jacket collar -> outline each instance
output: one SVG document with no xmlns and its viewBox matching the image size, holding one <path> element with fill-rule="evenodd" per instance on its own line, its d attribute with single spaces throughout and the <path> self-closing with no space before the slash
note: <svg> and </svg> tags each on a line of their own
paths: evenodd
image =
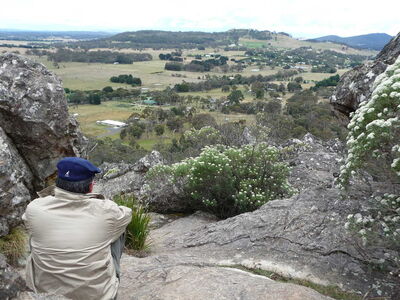
<svg viewBox="0 0 400 300">
<path fill-rule="evenodd" d="M 80 194 L 82 193 L 75 193 L 64 190 L 55 186 L 50 186 L 36 193 L 40 196 L 38 197 L 54 196 L 57 198 L 65 199 L 70 200 L 77 200 L 88 199 L 92 198 L 103 199 L 104 201 L 105 197 L 102 194 L 94 193 Z"/>
</svg>

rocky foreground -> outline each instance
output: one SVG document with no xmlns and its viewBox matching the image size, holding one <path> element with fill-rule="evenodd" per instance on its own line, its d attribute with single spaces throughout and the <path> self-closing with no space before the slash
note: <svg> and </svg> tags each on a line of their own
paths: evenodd
<svg viewBox="0 0 400 300">
<path fill-rule="evenodd" d="M 122 261 L 123 275 L 118 299 L 330 299 L 313 290 L 299 285 L 278 282 L 238 269 L 239 265 L 248 269 L 261 269 L 288 277 L 301 279 L 321 285 L 333 285 L 360 295 L 388 296 L 382 299 L 399 299 L 399 281 L 381 268 L 378 264 L 383 257 L 399 257 L 399 252 L 384 247 L 379 243 L 364 247 L 356 234 L 348 231 L 344 227 L 348 214 L 365 211 L 368 207 L 368 199 L 374 195 L 395 191 L 398 187 L 375 181 L 367 174 L 355 180 L 345 197 L 334 185 L 345 148 L 337 141 L 324 143 L 307 134 L 302 140 L 292 140 L 282 146 L 295 145 L 297 150 L 286 158 L 291 168 L 290 183 L 299 191 L 293 197 L 271 201 L 255 211 L 220 221 L 201 212 L 178 219 L 154 215 L 160 226 L 151 232 L 151 251 L 147 257 L 141 258 L 125 255 Z M 20 56 L 9 54 L 0 57 L 0 237 L 8 234 L 10 230 L 21 223 L 21 215 L 36 190 L 50 182 L 55 169 L 55 163 L 60 157 L 81 154 L 84 141 L 77 127 L 76 121 L 68 116 L 66 102 L 60 80 L 43 66 Z M 151 166 L 164 162 L 159 153 L 154 152 L 134 165 L 121 164 L 103 166 L 106 171 L 98 188 L 110 197 L 121 192 L 134 194 L 157 213 L 191 212 L 179 186 L 171 186 L 161 182 L 155 190 L 146 188 L 145 174 Z M 357 108 L 359 103 L 368 98 L 373 80 L 400 52 L 400 36 L 397 36 L 378 56 L 374 63 L 362 66 L 344 75 L 331 101 L 335 108 L 346 115 Z M 25 290 L 24 280 L 5 261 L 0 254 L 0 299 L 11 299 L 19 294 L 19 299 L 63 299 L 59 296 L 37 295 L 20 292 Z M 385 267 L 392 270 L 398 268 L 389 261 Z"/>
<path fill-rule="evenodd" d="M 256 293 L 241 299 L 267 299 L 264 290 L 253 281 L 253 274 L 225 268 L 229 266 L 270 271 L 286 277 L 301 279 L 322 285 L 333 285 L 354 293 L 363 294 L 372 289 L 377 294 L 392 292 L 398 282 L 376 270 L 371 269 L 371 265 L 386 254 L 398 255 L 391 250 L 378 247 L 363 247 L 356 233 L 347 232 L 344 225 L 348 214 L 367 210 L 368 198 L 372 195 L 388 191 L 389 185 L 373 182 L 368 175 L 363 179 L 356 180 L 345 198 L 334 184 L 339 168 L 343 147 L 339 141 L 323 143 L 311 135 L 306 135 L 303 140 L 290 140 L 287 145 L 297 145 L 298 151 L 287 160 L 292 167 L 290 182 L 300 192 L 290 198 L 271 201 L 258 210 L 220 221 L 211 216 L 198 213 L 190 216 L 172 221 L 153 231 L 150 257 L 145 258 L 125 257 L 123 261 L 123 275 L 121 293 L 122 299 L 168 299 L 174 290 L 182 290 L 181 299 L 202 299 L 200 294 L 210 286 L 217 299 L 223 298 L 227 290 L 232 294 L 225 299 L 240 299 L 241 294 Z M 163 162 L 160 154 L 153 152 L 123 174 L 101 182 L 99 189 L 107 193 L 132 192 L 143 198 L 143 190 L 139 187 L 146 183 L 141 175 L 149 166 Z M 179 202 L 185 199 L 176 196 L 180 189 L 160 184 L 161 188 L 152 192 L 152 199 L 159 199 L 158 205 L 151 204 L 153 208 L 161 212 L 171 211 L 184 212 L 185 205 Z M 309 289 L 288 284 L 285 296 L 274 295 L 275 299 L 314 299 L 315 294 L 301 298 L 295 298 Z M 216 275 L 220 271 L 233 282 L 217 287 L 219 281 Z M 270 285 L 278 289 L 286 284 L 271 282 L 263 278 L 266 290 Z M 132 296 L 135 290 L 139 298 Z M 113 165 L 114 170 L 118 170 L 118 165 Z"/>
</svg>

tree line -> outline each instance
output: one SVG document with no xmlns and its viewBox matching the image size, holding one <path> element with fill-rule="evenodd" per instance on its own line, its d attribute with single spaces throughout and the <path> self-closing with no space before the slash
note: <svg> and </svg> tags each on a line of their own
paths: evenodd
<svg viewBox="0 0 400 300">
<path fill-rule="evenodd" d="M 238 74 L 232 77 L 226 75 L 220 76 L 215 76 L 206 75 L 206 80 L 197 83 L 191 82 L 183 82 L 174 86 L 174 90 L 178 92 L 193 92 L 200 91 L 209 90 L 217 88 L 221 88 L 225 86 L 242 85 L 250 85 L 255 82 L 266 82 L 278 80 L 287 80 L 300 72 L 296 70 L 283 70 L 273 74 L 264 76 L 262 75 L 255 75 L 247 77 L 242 75 Z"/>
<path fill-rule="evenodd" d="M 189 64 L 185 64 L 177 62 L 167 62 L 165 65 L 165 70 L 178 71 L 202 72 L 207 72 L 211 71 L 212 68 L 220 66 L 226 65 L 228 60 L 229 60 L 228 57 L 219 55 L 211 59 L 204 60 L 204 61 L 196 59 L 197 60 L 192 60 Z"/>
<path fill-rule="evenodd" d="M 140 78 L 136 77 L 134 77 L 130 74 L 128 75 L 123 74 L 123 75 L 116 76 L 112 76 L 110 79 L 111 82 L 116 83 L 124 83 L 129 84 L 133 86 L 141 86 L 142 82 Z"/>
<path fill-rule="evenodd" d="M 59 62 L 74 62 L 97 63 L 105 63 L 109 64 L 113 63 L 126 64 L 131 64 L 137 61 L 148 61 L 152 60 L 152 56 L 147 53 L 123 53 L 111 51 L 76 51 L 68 49 L 62 48 L 58 48 L 56 52 L 52 52 L 44 50 L 40 52 L 36 51 L 39 56 L 43 55 L 47 55 L 48 61 Z"/>
</svg>

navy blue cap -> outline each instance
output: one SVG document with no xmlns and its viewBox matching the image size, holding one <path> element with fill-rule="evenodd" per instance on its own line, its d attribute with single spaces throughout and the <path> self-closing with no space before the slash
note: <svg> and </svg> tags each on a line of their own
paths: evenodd
<svg viewBox="0 0 400 300">
<path fill-rule="evenodd" d="M 62 159 L 57 163 L 58 173 L 58 178 L 68 181 L 81 181 L 89 179 L 95 176 L 96 173 L 100 173 L 102 171 L 90 162 L 84 159 L 76 157 L 67 157 Z"/>
</svg>

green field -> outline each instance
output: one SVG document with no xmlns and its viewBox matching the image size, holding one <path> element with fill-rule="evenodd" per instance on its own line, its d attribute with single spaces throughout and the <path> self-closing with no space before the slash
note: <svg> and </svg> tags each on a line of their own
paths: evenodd
<svg viewBox="0 0 400 300">
<path fill-rule="evenodd" d="M 329 42 L 322 42 L 318 43 L 301 40 L 290 37 L 283 35 L 278 35 L 277 40 L 273 39 L 265 41 L 254 40 L 241 38 L 239 43 L 245 46 L 256 48 L 262 47 L 264 45 L 270 47 L 274 47 L 280 49 L 293 49 L 301 47 L 311 47 L 317 50 L 331 50 L 336 51 L 341 53 L 352 54 L 356 54 L 372 56 L 377 54 L 379 52 L 372 50 L 363 50 L 346 47 L 342 45 Z"/>
<path fill-rule="evenodd" d="M 128 102 L 116 101 L 107 101 L 109 102 L 104 102 L 100 105 L 88 105 L 70 106 L 68 111 L 72 114 L 77 114 L 77 120 L 79 121 L 81 129 L 85 135 L 92 136 L 97 136 L 108 133 L 107 126 L 101 125 L 96 124 L 96 121 L 109 119 L 107 120 L 125 121 L 133 112 L 137 111 L 138 108 L 130 105 Z"/>
<path fill-rule="evenodd" d="M 76 90 L 88 90 L 101 89 L 106 86 L 131 88 L 129 85 L 109 82 L 110 77 L 122 74 L 131 74 L 142 79 L 143 87 L 151 89 L 165 89 L 183 81 L 192 82 L 198 82 L 205 79 L 205 75 L 228 76 L 233 76 L 238 73 L 224 73 L 216 71 L 204 73 L 183 71 L 179 72 L 164 70 L 165 61 L 161 61 L 158 57 L 160 53 L 168 53 L 173 49 L 156 50 L 146 49 L 139 52 L 149 52 L 153 57 L 153 61 L 137 62 L 130 64 L 114 64 L 63 62 L 55 65 L 44 57 L 32 57 L 45 65 L 62 79 L 64 87 Z M 70 112 L 76 114 L 84 134 L 93 137 L 104 137 L 119 138 L 119 130 L 113 130 L 106 126 L 96 124 L 96 121 L 106 119 L 124 121 L 134 112 L 140 112 L 145 106 L 133 106 L 130 99 L 125 101 L 110 101 L 104 102 L 100 105 L 82 105 L 70 107 Z M 240 43 L 247 46 L 256 48 L 265 45 L 269 47 L 273 46 L 279 48 L 294 48 L 309 45 L 317 49 L 333 49 L 340 51 L 372 54 L 368 51 L 361 51 L 349 48 L 345 50 L 341 49 L 341 45 L 326 43 L 312 43 L 298 40 L 278 34 L 278 39 L 265 41 L 241 39 Z M 202 103 L 187 103 L 187 105 L 196 107 L 197 112 L 210 113 L 219 124 L 243 120 L 252 125 L 255 121 L 255 115 L 237 114 L 226 115 L 218 112 L 210 112 L 201 108 Z M 157 143 L 170 143 L 173 138 L 179 138 L 179 134 L 167 131 L 161 138 L 152 133 L 146 133 L 137 141 L 142 147 L 149 150 Z M 217 53 L 233 58 L 244 58 L 244 51 L 224 51 L 220 49 L 208 48 L 204 50 L 183 50 L 183 55 L 187 64 L 197 53 L 202 55 Z M 247 66 L 240 74 L 244 76 L 260 75 L 264 76 L 274 74 L 283 69 L 279 67 L 258 66 L 254 63 Z M 319 81 L 335 74 L 305 72 L 298 75 L 308 82 L 302 84 L 305 89 L 314 85 L 313 81 Z M 218 98 L 227 97 L 230 93 L 224 93 L 219 88 L 208 91 L 181 93 L 182 96 L 199 96 L 205 98 L 209 97 Z M 253 95 L 243 86 L 238 86 L 245 98 L 243 102 L 250 102 L 255 100 Z M 293 94 L 288 92 L 281 96 L 283 106 Z M 140 51 L 129 49 L 118 50 L 127 53 Z M 339 70 L 337 74 L 343 74 L 346 70 Z M 278 84 L 282 83 L 286 84 L 289 82 L 273 82 Z M 267 92 L 265 96 L 267 100 L 269 96 Z M 189 124 L 185 124 L 185 128 L 189 128 Z M 171 107 L 162 107 L 166 110 Z M 230 60 L 228 64 L 234 64 Z M 90 49 L 93 51 L 101 49 Z"/>
<path fill-rule="evenodd" d="M 65 62 L 61 62 L 56 66 L 44 57 L 32 57 L 42 63 L 62 79 L 64 87 L 72 89 L 87 90 L 101 89 L 108 85 L 114 88 L 123 87 L 129 87 L 128 85 L 109 82 L 110 77 L 122 74 L 131 74 L 135 77 L 140 77 L 145 88 L 156 89 L 163 89 L 169 86 L 172 87 L 176 84 L 180 83 L 184 80 L 188 82 L 198 82 L 204 79 L 205 74 L 220 76 L 224 75 L 233 76 L 238 73 L 224 73 L 216 71 L 204 73 L 199 72 L 173 71 L 166 71 L 164 68 L 166 61 L 159 60 L 158 55 L 161 53 L 169 53 L 172 49 L 159 50 L 145 49 L 141 51 L 129 49 L 119 50 L 126 53 L 139 52 L 150 53 L 153 57 L 153 61 L 139 62 L 135 62 L 132 64 L 115 64 Z M 240 40 L 241 43 L 250 47 L 259 47 L 269 43 L 275 47 L 280 48 L 294 48 L 307 45 L 310 45 L 316 49 L 333 49 L 340 52 L 350 53 L 367 54 L 372 55 L 372 51 L 350 49 L 344 50 L 340 50 L 341 45 L 326 43 L 314 43 L 298 40 L 281 35 L 278 35 L 277 41 L 273 40 L 264 41 L 243 39 Z M 220 49 L 208 48 L 204 50 L 191 49 L 193 50 L 184 50 L 182 55 L 185 59 L 185 63 L 190 62 L 196 54 L 207 55 L 205 54 L 216 53 L 237 59 L 244 58 L 244 51 L 224 51 Z M 258 66 L 254 63 L 245 68 L 240 74 L 243 76 L 262 75 L 264 76 L 273 74 L 283 69 L 279 67 L 272 68 L 267 66 Z M 303 73 L 301 76 L 308 80 L 320 80 L 330 76 L 333 74 L 307 73 Z M 234 64 L 234 62 L 229 61 L 229 64 Z M 312 66 L 305 66 L 310 69 Z M 100 49 L 92 49 L 92 51 Z"/>
</svg>

